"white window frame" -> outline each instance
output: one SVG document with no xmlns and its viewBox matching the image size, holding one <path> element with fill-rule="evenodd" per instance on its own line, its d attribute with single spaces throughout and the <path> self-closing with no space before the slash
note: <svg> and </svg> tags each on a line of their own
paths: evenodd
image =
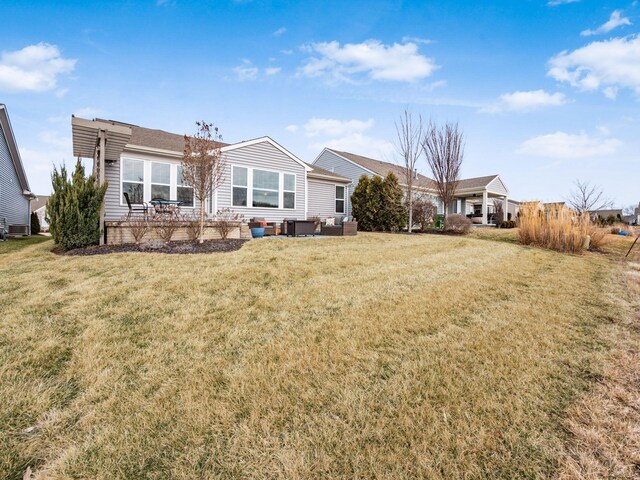
<svg viewBox="0 0 640 480">
<path fill-rule="evenodd" d="M 134 183 L 143 185 L 143 203 L 145 202 L 146 196 L 146 180 L 147 176 L 146 161 L 141 159 L 134 158 L 128 157 L 122 157 L 120 164 L 120 206 L 126 206 L 123 195 L 124 191 L 123 187 L 124 179 L 124 161 L 135 161 L 143 163 L 143 181 L 132 181 L 126 180 L 127 183 Z M 132 202 L 132 205 L 142 205 L 142 203 L 138 204 Z"/>
<path fill-rule="evenodd" d="M 231 196 L 230 200 L 231 208 L 249 208 L 251 204 L 250 201 L 251 200 L 250 195 L 250 180 L 252 180 L 251 175 L 250 168 L 245 166 L 237 165 L 231 165 Z M 246 200 L 247 206 L 237 206 L 233 204 L 233 188 L 245 188 L 247 191 Z M 246 177 L 247 181 L 245 186 L 239 185 L 234 185 L 234 169 L 243 167 L 247 172 Z"/>
<path fill-rule="evenodd" d="M 241 165 L 231 164 L 231 182 L 230 202 L 231 208 L 263 209 L 272 210 L 279 210 L 294 211 L 297 207 L 297 174 L 289 171 L 283 171 L 261 167 L 253 167 Z M 253 181 L 255 169 L 266 172 L 277 173 L 279 177 L 278 191 L 278 207 L 253 207 L 253 192 L 254 188 Z M 285 190 L 289 193 L 294 193 L 294 208 L 284 208 L 284 174 L 290 175 L 294 177 L 294 190 Z M 247 207 L 233 205 L 233 188 L 247 188 Z M 243 168 L 247 170 L 247 186 L 235 185 L 233 181 L 235 168 Z M 276 190 L 271 189 L 257 188 L 260 190 L 271 191 L 275 192 Z"/>
<path fill-rule="evenodd" d="M 177 199 L 177 170 L 180 164 L 165 161 L 151 160 L 126 156 L 120 158 L 120 206 L 127 206 L 123 196 L 123 182 L 143 184 L 143 201 L 148 203 L 151 199 L 151 185 L 156 185 L 169 186 L 170 190 L 170 199 Z M 142 182 L 124 180 L 124 161 L 132 161 L 143 162 L 143 166 L 144 178 Z M 170 184 L 152 182 L 152 163 L 165 164 L 170 166 Z M 194 193 L 193 206 L 181 206 L 180 208 L 196 209 L 195 189 L 192 188 Z M 132 204 L 133 205 L 142 205 L 140 204 Z"/>
<path fill-rule="evenodd" d="M 190 188 L 192 191 L 192 196 L 193 198 L 191 206 L 187 205 L 181 205 L 180 208 L 186 208 L 195 209 L 196 200 L 195 195 L 195 190 L 193 186 L 185 185 L 178 185 L 178 169 L 183 168 L 181 164 L 175 164 L 175 173 L 172 178 L 175 178 L 175 185 L 173 193 L 174 193 L 173 198 L 178 199 L 177 192 L 178 188 Z"/>
<path fill-rule="evenodd" d="M 346 199 L 347 187 L 344 185 L 338 184 L 334 184 L 334 213 L 338 214 L 345 215 L 347 211 L 346 204 Z M 338 212 L 336 206 L 338 200 L 343 200 L 343 212 Z M 343 196 L 344 197 L 340 198 L 337 196 L 337 188 L 339 187 L 343 188 Z"/>
<path fill-rule="evenodd" d="M 165 162 L 153 160 L 149 162 L 150 166 L 149 187 L 149 196 L 150 200 L 154 200 L 151 197 L 152 185 L 165 186 L 169 187 L 169 201 L 172 197 L 176 198 L 174 194 L 175 192 L 172 188 L 172 184 L 175 185 L 175 173 L 171 167 L 172 164 L 169 162 Z M 152 179 L 153 171 L 153 164 L 169 165 L 169 184 L 163 183 L 153 182 L 153 177 Z"/>
<path fill-rule="evenodd" d="M 280 177 L 281 175 L 280 183 L 281 187 L 280 201 L 281 209 L 286 210 L 295 210 L 297 203 L 296 193 L 297 183 L 297 178 L 295 173 L 281 172 Z M 284 207 L 284 193 L 294 193 L 294 207 Z M 286 175 L 293 176 L 294 181 L 293 186 L 294 184 L 294 190 L 285 190 L 284 176 Z"/>
</svg>

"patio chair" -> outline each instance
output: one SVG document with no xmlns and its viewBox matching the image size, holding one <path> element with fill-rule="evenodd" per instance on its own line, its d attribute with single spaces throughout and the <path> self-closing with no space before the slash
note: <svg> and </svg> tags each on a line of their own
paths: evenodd
<svg viewBox="0 0 640 480">
<path fill-rule="evenodd" d="M 123 196 L 124 196 L 129 210 L 128 211 L 127 218 L 130 218 L 132 214 L 137 213 L 142 213 L 146 216 L 148 212 L 148 206 L 146 202 L 143 202 L 141 206 L 133 205 L 130 200 L 128 192 L 123 192 Z"/>
<path fill-rule="evenodd" d="M 2 218 L 1 220 L 0 218 L 0 241 L 6 241 L 7 239 L 8 230 L 8 226 L 6 218 Z"/>
</svg>

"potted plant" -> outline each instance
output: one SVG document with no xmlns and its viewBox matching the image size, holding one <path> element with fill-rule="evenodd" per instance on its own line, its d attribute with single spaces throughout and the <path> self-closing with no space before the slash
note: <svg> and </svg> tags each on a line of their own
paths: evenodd
<svg viewBox="0 0 640 480">
<path fill-rule="evenodd" d="M 251 227 L 250 229 L 252 236 L 252 238 L 263 238 L 264 236 L 265 231 L 265 227 Z"/>
</svg>

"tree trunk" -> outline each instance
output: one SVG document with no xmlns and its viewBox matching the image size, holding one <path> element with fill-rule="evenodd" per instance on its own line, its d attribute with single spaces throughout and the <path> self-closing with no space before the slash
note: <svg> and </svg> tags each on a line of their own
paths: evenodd
<svg viewBox="0 0 640 480">
<path fill-rule="evenodd" d="M 204 240 L 204 202 L 202 199 L 200 202 L 200 234 L 199 243 L 203 244 Z"/>
<path fill-rule="evenodd" d="M 409 195 L 409 214 L 408 233 L 412 233 L 413 218 L 412 211 L 413 200 L 412 197 L 412 192 L 410 192 Z"/>
</svg>

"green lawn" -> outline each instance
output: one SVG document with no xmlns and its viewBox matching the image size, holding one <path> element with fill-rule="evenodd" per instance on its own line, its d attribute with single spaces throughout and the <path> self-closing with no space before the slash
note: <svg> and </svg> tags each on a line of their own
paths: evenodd
<svg viewBox="0 0 640 480">
<path fill-rule="evenodd" d="M 612 353 L 624 342 L 640 340 L 633 320 L 628 288 L 618 280 L 623 268 L 614 254 L 566 255 L 493 239 L 431 235 L 362 234 L 349 238 L 251 241 L 237 252 L 206 255 L 122 254 L 88 257 L 59 256 L 51 253 L 52 243 L 33 245 L 0 257 L 0 312 L 0 470 L 9 479 L 22 479 L 27 466 L 42 478 L 546 478 L 572 471 L 576 456 L 575 436 L 567 426 L 577 405 L 588 400 L 612 366 Z"/>
<path fill-rule="evenodd" d="M 11 253 L 24 248 L 28 246 L 44 242 L 51 239 L 51 237 L 35 235 L 37 236 L 19 237 L 11 238 L 6 241 L 0 241 L 0 255 Z"/>
</svg>

